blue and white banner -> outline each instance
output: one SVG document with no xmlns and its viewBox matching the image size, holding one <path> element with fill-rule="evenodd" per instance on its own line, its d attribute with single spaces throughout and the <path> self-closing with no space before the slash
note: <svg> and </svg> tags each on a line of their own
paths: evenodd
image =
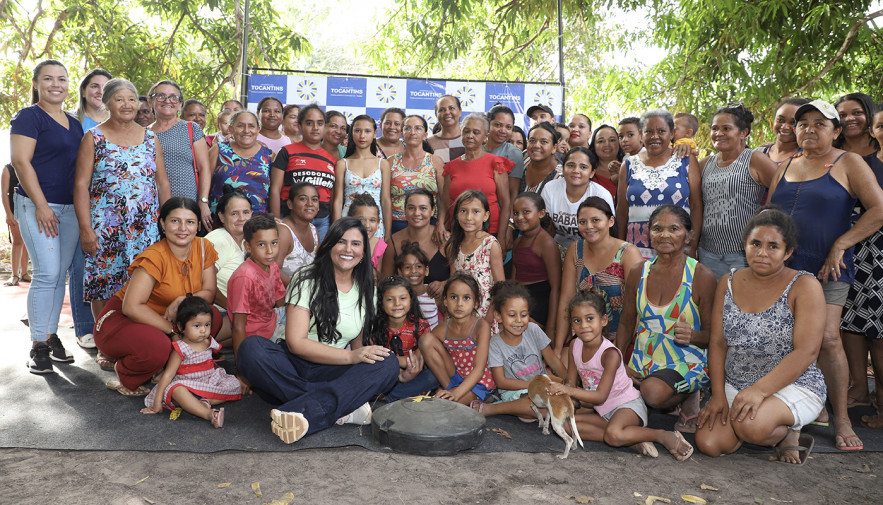
<svg viewBox="0 0 883 505">
<path fill-rule="evenodd" d="M 304 105 L 315 102 L 324 110 L 336 110 L 342 112 L 349 121 L 361 114 L 368 114 L 379 122 L 382 111 L 389 107 L 398 107 L 410 114 L 420 115 L 427 119 L 431 128 L 436 122 L 434 107 L 437 99 L 443 95 L 450 94 L 460 99 L 464 116 L 473 112 L 485 112 L 498 102 L 507 106 L 515 112 L 515 122 L 526 130 L 530 121 L 525 115 L 526 110 L 533 105 L 544 104 L 556 112 L 556 119 L 561 122 L 562 87 L 557 84 L 510 83 L 493 81 L 451 81 L 407 78 L 365 77 L 303 73 L 285 75 L 279 74 L 250 74 L 248 84 L 248 109 L 255 111 L 258 100 L 267 96 L 278 98 L 284 104 Z"/>
</svg>

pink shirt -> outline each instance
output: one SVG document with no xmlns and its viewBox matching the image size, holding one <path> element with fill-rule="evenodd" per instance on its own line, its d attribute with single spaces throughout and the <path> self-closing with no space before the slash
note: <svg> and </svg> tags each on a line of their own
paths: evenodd
<svg viewBox="0 0 883 505">
<path fill-rule="evenodd" d="M 270 271 L 266 272 L 251 259 L 247 259 L 237 268 L 228 281 L 227 290 L 227 304 L 228 314 L 232 322 L 234 313 L 247 314 L 246 331 L 246 336 L 259 335 L 265 338 L 271 338 L 275 329 L 277 317 L 274 309 L 276 301 L 284 297 L 285 289 L 282 283 L 278 266 L 274 263 L 270 265 Z"/>
<path fill-rule="evenodd" d="M 601 357 L 607 349 L 612 348 L 620 355 L 619 364 L 615 373 L 614 381 L 606 401 L 602 404 L 594 406 L 594 410 L 602 417 L 623 404 L 636 399 L 640 397 L 640 392 L 634 388 L 632 380 L 628 376 L 622 361 L 620 351 L 609 341 L 605 338 L 601 338 L 601 346 L 588 362 L 582 362 L 583 342 L 578 338 L 573 341 L 572 351 L 575 363 L 584 389 L 591 391 L 596 391 L 600 382 L 604 369 L 602 365 Z"/>
</svg>

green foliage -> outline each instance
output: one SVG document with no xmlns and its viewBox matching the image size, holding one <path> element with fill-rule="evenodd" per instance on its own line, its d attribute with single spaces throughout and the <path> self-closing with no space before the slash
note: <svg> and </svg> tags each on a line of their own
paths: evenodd
<svg viewBox="0 0 883 505">
<path fill-rule="evenodd" d="M 769 133 L 768 123 L 780 98 L 797 95 L 833 99 L 846 92 L 861 90 L 873 94 L 883 88 L 883 55 L 880 32 L 873 20 L 883 17 L 883 11 L 870 12 L 871 0 L 648 0 L 580 0 L 563 2 L 565 70 L 568 112 L 587 112 L 599 125 L 653 107 L 690 111 L 707 123 L 716 108 L 728 102 L 743 101 L 759 119 L 753 135 L 756 143 Z M 556 4 L 547 0 L 398 0 L 387 17 L 398 21 L 379 28 L 384 44 L 376 44 L 367 55 L 383 73 L 461 78 L 558 80 Z M 652 65 L 643 64 L 648 48 L 664 48 L 666 57 Z M 624 11 L 625 15 L 613 16 L 613 10 Z"/>
<path fill-rule="evenodd" d="M 75 108 L 79 78 L 93 68 L 104 68 L 114 75 L 130 79 L 144 95 L 152 83 L 165 78 L 176 80 L 188 96 L 203 100 L 212 110 L 225 99 L 237 96 L 241 55 L 242 24 L 239 0 L 41 0 L 35 7 L 30 1 L 0 0 L 0 48 L 13 57 L 0 62 L 0 72 L 7 77 L 0 85 L 0 112 L 6 124 L 15 111 L 29 104 L 32 68 L 36 62 L 48 58 L 58 59 L 67 65 L 71 78 L 70 109 Z M 252 34 L 250 38 L 248 60 L 250 66 L 285 65 L 295 57 L 309 54 L 312 50 L 308 41 L 285 23 L 277 14 L 272 0 L 251 0 L 250 5 Z"/>
</svg>

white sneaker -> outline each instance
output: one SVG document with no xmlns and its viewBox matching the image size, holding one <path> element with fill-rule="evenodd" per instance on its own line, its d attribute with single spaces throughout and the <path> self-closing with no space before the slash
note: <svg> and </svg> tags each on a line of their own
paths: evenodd
<svg viewBox="0 0 883 505">
<path fill-rule="evenodd" d="M 300 439 L 305 435 L 309 428 L 309 422 L 302 414 L 295 412 L 284 412 L 273 408 L 270 413 L 271 415 L 271 431 L 275 434 L 286 444 L 290 444 Z"/>
<path fill-rule="evenodd" d="M 371 423 L 372 411 L 371 406 L 367 402 L 360 407 L 346 416 L 342 417 L 336 421 L 336 424 L 341 425 L 346 424 L 367 425 Z"/>
<path fill-rule="evenodd" d="M 97 347 L 94 341 L 93 333 L 89 333 L 77 338 L 77 342 L 80 347 L 86 349 L 93 349 Z"/>
</svg>

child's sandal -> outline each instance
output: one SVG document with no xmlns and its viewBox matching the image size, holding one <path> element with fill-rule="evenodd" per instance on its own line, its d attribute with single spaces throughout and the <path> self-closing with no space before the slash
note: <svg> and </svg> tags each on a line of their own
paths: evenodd
<svg viewBox="0 0 883 505">
<path fill-rule="evenodd" d="M 212 409 L 212 416 L 211 421 L 212 425 L 216 428 L 222 428 L 224 421 L 224 407 L 217 409 Z"/>
</svg>

